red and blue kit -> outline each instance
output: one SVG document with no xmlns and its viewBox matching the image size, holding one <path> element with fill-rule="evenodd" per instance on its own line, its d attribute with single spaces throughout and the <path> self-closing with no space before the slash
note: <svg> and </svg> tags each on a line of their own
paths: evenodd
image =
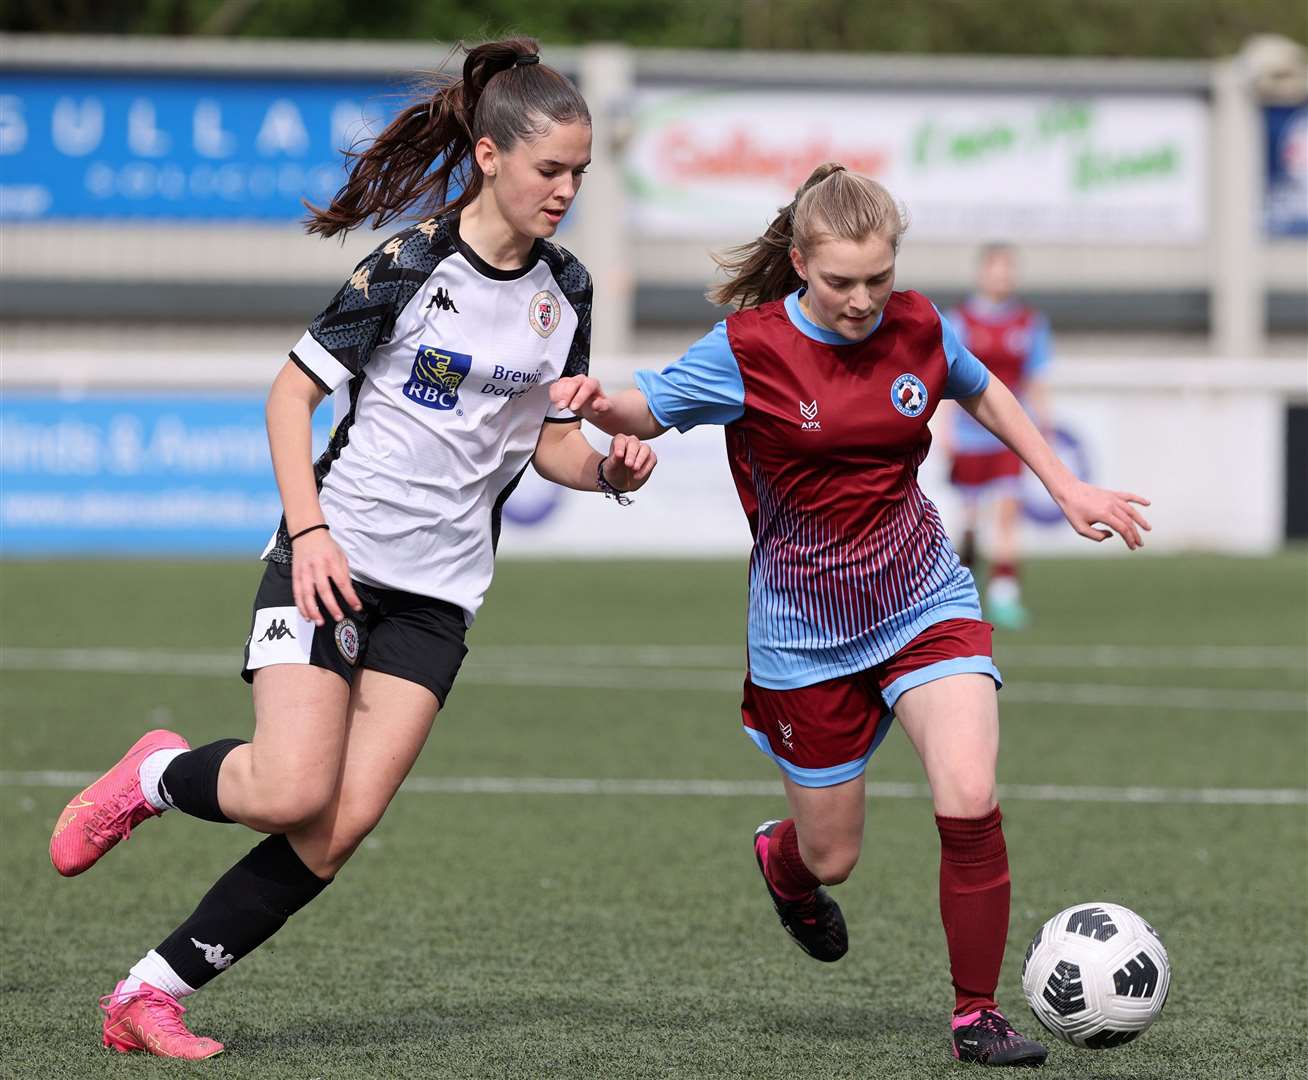
<svg viewBox="0 0 1308 1080">
<path fill-rule="evenodd" d="M 796 294 L 731 315 L 662 372 L 638 371 L 635 379 L 658 423 L 684 431 L 704 423 L 724 424 L 732 474 L 753 534 L 748 621 L 749 666 L 743 710 L 746 732 L 796 783 L 824 787 L 859 775 L 889 726 L 895 702 L 906 690 L 954 673 L 982 673 L 1000 681 L 971 573 L 959 564 L 935 507 L 917 485 L 917 473 L 931 442 L 928 422 L 942 398 L 967 398 L 983 392 L 991 376 L 928 299 L 914 292 L 893 292 L 878 323 L 863 341 L 852 342 L 808 320 Z"/>
<path fill-rule="evenodd" d="M 998 303 L 974 296 L 950 313 L 950 321 L 956 329 L 961 343 L 984 361 L 988 369 L 1021 399 L 1028 382 L 1043 375 L 1051 359 L 1051 335 L 1047 319 L 1037 310 L 1013 300 Z M 953 433 L 954 453 L 950 471 L 951 482 L 970 497 L 1014 493 L 1021 473 L 1021 460 L 989 431 L 961 409 L 956 411 Z"/>
</svg>

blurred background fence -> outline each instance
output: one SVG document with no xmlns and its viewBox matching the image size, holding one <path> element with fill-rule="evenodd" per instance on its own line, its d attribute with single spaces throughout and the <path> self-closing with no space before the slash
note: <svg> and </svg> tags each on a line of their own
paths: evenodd
<svg viewBox="0 0 1308 1080">
<path fill-rule="evenodd" d="M 754 237 L 816 163 L 834 159 L 882 180 L 906 205 L 913 221 L 899 260 L 898 287 L 922 290 L 943 308 L 968 292 L 981 244 L 1004 239 L 1020 248 L 1023 296 L 1050 314 L 1057 339 L 1052 383 L 1060 447 L 1087 477 L 1154 497 L 1157 548 L 1265 552 L 1308 532 L 1308 88 L 1302 50 L 1284 38 L 1257 37 L 1229 59 L 1149 60 L 658 49 L 608 45 L 545 49 L 546 59 L 578 80 L 595 116 L 595 161 L 559 240 L 586 261 L 597 283 L 592 371 L 609 384 L 626 384 L 636 366 L 662 366 L 721 316 L 702 296 L 715 271 L 709 252 Z M 360 232 L 341 245 L 304 236 L 301 199 L 327 200 L 343 178 L 341 149 L 365 137 L 404 101 L 413 72 L 437 64 L 442 48 L 373 42 L 0 34 L 0 372 L 0 529 L 6 554 L 256 552 L 279 515 L 262 430 L 261 395 L 305 325 L 380 237 Z M 717 431 L 661 439 L 662 473 L 627 515 L 596 499 L 527 482 L 509 503 L 504 553 L 717 554 L 748 548 Z M 1026 498 L 1030 549 L 1092 551 L 1055 524 L 1039 491 Z M 939 463 L 929 458 L 923 481 L 950 518 L 955 509 Z"/>
</svg>

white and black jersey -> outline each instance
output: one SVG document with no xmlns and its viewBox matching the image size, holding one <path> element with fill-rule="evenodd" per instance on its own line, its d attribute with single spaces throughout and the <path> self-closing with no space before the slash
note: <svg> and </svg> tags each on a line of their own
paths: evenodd
<svg viewBox="0 0 1308 1080">
<path fill-rule="evenodd" d="M 291 351 L 291 358 L 327 392 L 348 385 L 349 406 L 315 468 L 323 512 L 357 579 L 370 584 L 448 601 L 462 607 L 470 624 L 491 580 L 501 507 L 529 463 L 544 421 L 575 422 L 576 416 L 551 408 L 547 389 L 557 378 L 588 372 L 592 289 L 586 267 L 560 246 L 537 240 L 523 268 L 506 271 L 491 267 L 460 239 L 456 214 L 428 220 L 394 235 L 367 257 Z M 289 563 L 291 552 L 284 521 L 264 554 L 271 561 Z"/>
</svg>

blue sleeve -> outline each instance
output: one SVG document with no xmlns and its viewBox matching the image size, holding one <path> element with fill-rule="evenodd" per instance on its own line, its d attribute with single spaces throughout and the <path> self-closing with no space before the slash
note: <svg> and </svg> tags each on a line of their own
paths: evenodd
<svg viewBox="0 0 1308 1080">
<path fill-rule="evenodd" d="M 990 373 L 981 361 L 964 346 L 953 326 L 937 309 L 941 324 L 942 342 L 949 369 L 944 391 L 944 398 L 955 399 L 970 398 L 984 391 L 989 384 Z"/>
<path fill-rule="evenodd" d="M 1052 345 L 1050 325 L 1046 317 L 1040 316 L 1033 326 L 1028 350 L 1023 369 L 1024 378 L 1031 379 L 1042 377 L 1052 358 Z"/>
<path fill-rule="evenodd" d="M 712 330 L 688 349 L 685 355 L 659 372 L 638 369 L 633 376 L 655 419 L 664 427 L 676 427 L 681 433 L 701 424 L 727 425 L 743 416 L 745 393 L 739 367 L 730 346 L 724 321 L 716 324 Z"/>
</svg>

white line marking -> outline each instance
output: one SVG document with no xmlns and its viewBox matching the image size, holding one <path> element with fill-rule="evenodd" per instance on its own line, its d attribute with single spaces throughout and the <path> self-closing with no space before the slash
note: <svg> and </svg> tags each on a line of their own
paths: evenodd
<svg viewBox="0 0 1308 1080">
<path fill-rule="evenodd" d="M 778 797 L 784 795 L 781 783 L 770 780 L 609 779 L 502 777 L 434 777 L 409 776 L 400 791 L 411 794 L 437 794 L 696 797 Z M 1010 801 L 1158 804 L 1252 805 L 1308 805 L 1308 788 L 1256 789 L 1074 786 L 1009 784 L 998 786 L 999 798 Z M 47 770 L 43 771 L 0 771 L 0 787 L 47 787 L 79 789 L 96 779 L 97 773 Z M 931 793 L 924 783 L 867 782 L 868 798 L 928 799 Z"/>
<path fill-rule="evenodd" d="M 742 693 L 742 668 L 683 668 L 658 666 L 655 660 L 682 656 L 679 647 L 638 646 L 624 654 L 589 647 L 538 654 L 512 647 L 512 651 L 480 650 L 462 667 L 461 680 L 475 684 L 610 690 L 679 690 Z M 1291 690 L 1044 682 L 1009 680 L 1002 699 L 1011 703 L 1099 707 L 1124 707 L 1229 712 L 1288 712 L 1308 715 L 1308 694 Z M 239 668 L 239 653 L 223 651 L 176 652 L 119 648 L 65 649 L 10 647 L 0 649 L 0 669 L 15 671 L 61 671 L 188 676 L 234 676 Z M 577 658 L 603 656 L 637 657 L 648 666 L 584 666 Z"/>
</svg>

